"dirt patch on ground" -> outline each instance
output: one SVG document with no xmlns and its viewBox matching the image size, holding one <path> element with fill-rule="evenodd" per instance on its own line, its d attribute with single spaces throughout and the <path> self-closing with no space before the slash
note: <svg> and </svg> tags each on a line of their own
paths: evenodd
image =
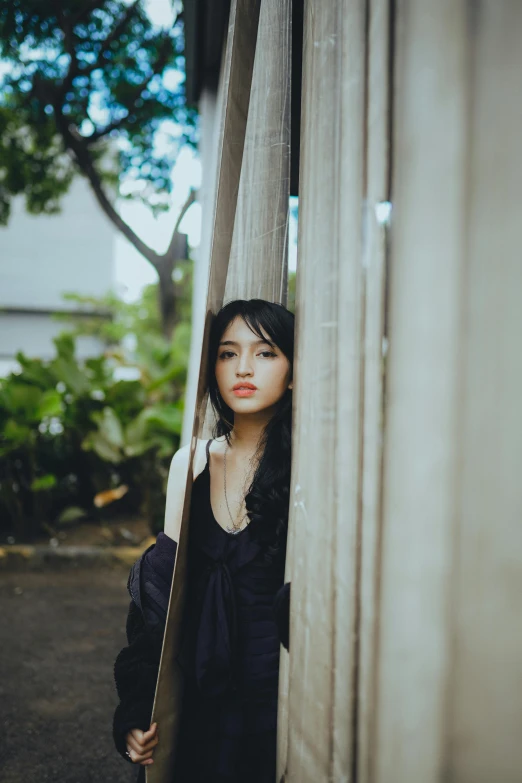
<svg viewBox="0 0 522 783">
<path fill-rule="evenodd" d="M 133 518 L 126 517 L 112 520 L 98 521 L 78 521 L 66 527 L 53 526 L 48 524 L 42 524 L 42 528 L 38 534 L 30 539 L 18 539 L 13 535 L 4 532 L 0 534 L 0 545 L 19 544 L 28 544 L 38 546 L 59 546 L 57 545 L 96 547 L 123 546 L 138 546 L 152 535 L 149 524 L 145 519 L 137 517 Z"/>
<path fill-rule="evenodd" d="M 10 573 L 0 573 L 0 600 L 2 607 L 2 620 L 0 632 L 0 666 L 2 673 L 0 688 L 2 740 L 1 744 L 0 777 L 3 783 L 130 783 L 136 779 L 138 769 L 121 759 L 114 748 L 112 738 L 112 716 L 117 700 L 113 679 L 113 663 L 118 652 L 125 643 L 125 621 L 130 598 L 126 592 L 127 568 L 101 569 L 75 571 Z"/>
</svg>

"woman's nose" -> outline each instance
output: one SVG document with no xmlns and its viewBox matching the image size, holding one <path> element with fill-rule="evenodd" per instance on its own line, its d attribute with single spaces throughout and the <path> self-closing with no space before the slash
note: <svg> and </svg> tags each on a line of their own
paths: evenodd
<svg viewBox="0 0 522 783">
<path fill-rule="evenodd" d="M 238 366 L 236 372 L 237 375 L 244 375 L 248 374 L 248 375 L 252 374 L 252 369 L 250 360 L 246 357 L 244 358 L 240 358 Z"/>
</svg>

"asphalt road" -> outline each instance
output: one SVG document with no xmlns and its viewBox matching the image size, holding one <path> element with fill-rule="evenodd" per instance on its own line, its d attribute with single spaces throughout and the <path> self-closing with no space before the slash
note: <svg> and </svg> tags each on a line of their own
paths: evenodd
<svg viewBox="0 0 522 783">
<path fill-rule="evenodd" d="M 99 569 L 30 573 L 0 573 L 0 734 L 0 783 L 132 783 L 139 770 L 123 760 L 114 749 L 111 732 L 112 716 L 117 700 L 113 679 L 113 661 L 125 642 L 125 622 L 129 601 L 126 589 L 127 569 Z"/>
</svg>

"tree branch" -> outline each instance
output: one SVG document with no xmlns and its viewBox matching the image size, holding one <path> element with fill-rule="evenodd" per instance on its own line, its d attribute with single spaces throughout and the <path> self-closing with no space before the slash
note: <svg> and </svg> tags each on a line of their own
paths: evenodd
<svg viewBox="0 0 522 783">
<path fill-rule="evenodd" d="M 140 97 L 142 93 L 155 75 L 158 75 L 165 67 L 168 61 L 170 48 L 170 38 L 167 34 L 164 38 L 159 51 L 158 56 L 150 74 L 146 78 L 136 85 L 131 95 L 129 103 L 132 107 Z M 103 137 L 123 124 L 131 112 L 128 110 L 126 115 L 110 122 L 108 125 L 95 131 L 85 139 L 90 145 Z"/>
<path fill-rule="evenodd" d="M 177 219 L 176 222 L 169 245 L 166 252 L 163 257 L 165 258 L 169 258 L 173 252 L 177 242 L 177 236 L 179 231 L 179 227 L 186 213 L 190 207 L 195 201 L 198 193 L 193 189 L 191 189 L 185 202 L 182 207 Z"/>
<path fill-rule="evenodd" d="M 102 43 L 95 62 L 81 69 L 77 56 L 74 39 L 74 26 L 86 15 L 100 5 L 98 0 L 79 13 L 75 17 L 69 18 L 60 6 L 59 2 L 55 3 L 57 18 L 64 36 L 65 48 L 71 59 L 69 68 L 62 85 L 62 92 L 63 96 L 70 88 L 75 77 L 80 74 L 87 75 L 99 68 L 103 67 L 103 55 L 110 47 L 113 41 L 117 40 L 136 11 L 140 0 L 136 0 L 130 5 L 125 10 L 111 32 Z"/>
<path fill-rule="evenodd" d="M 79 70 L 79 64 L 75 47 L 73 27 L 70 20 L 61 7 L 59 2 L 54 3 L 56 10 L 57 19 L 64 36 L 64 45 L 66 53 L 70 56 L 70 60 L 68 70 L 60 88 L 62 96 L 66 94 Z"/>
<path fill-rule="evenodd" d="M 102 43 L 95 62 L 81 69 L 82 75 L 86 75 L 99 68 L 103 67 L 103 54 L 108 51 L 113 41 L 117 40 L 136 11 L 140 0 L 135 0 L 135 2 L 128 6 L 116 24 L 112 31 Z"/>
<path fill-rule="evenodd" d="M 107 216 L 115 226 L 142 255 L 157 269 L 161 266 L 159 254 L 143 242 L 125 221 L 121 217 L 116 210 L 105 192 L 99 175 L 95 167 L 84 139 L 74 128 L 68 126 L 66 118 L 55 108 L 55 113 L 57 124 L 67 149 L 72 152 L 79 168 L 88 180 L 92 190 L 100 206 Z"/>
<path fill-rule="evenodd" d="M 96 142 L 102 138 L 110 134 L 113 130 L 117 130 L 129 116 L 129 111 L 124 116 L 114 120 L 103 128 L 94 131 L 88 136 L 84 138 L 88 144 L 92 144 Z"/>
<path fill-rule="evenodd" d="M 72 19 L 72 23 L 73 27 L 78 24 L 94 10 L 102 6 L 103 4 L 103 0 L 91 0 L 91 2 L 87 2 L 84 0 L 85 6 L 80 10 L 77 13 Z"/>
</svg>

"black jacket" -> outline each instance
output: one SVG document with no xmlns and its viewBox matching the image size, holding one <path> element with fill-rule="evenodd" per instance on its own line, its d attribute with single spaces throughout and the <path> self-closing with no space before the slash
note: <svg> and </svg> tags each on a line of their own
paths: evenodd
<svg viewBox="0 0 522 783">
<path fill-rule="evenodd" d="M 150 726 L 155 690 L 158 674 L 166 615 L 174 562 L 166 563 L 164 567 L 152 569 L 148 555 L 155 547 L 155 543 L 146 550 L 131 568 L 128 579 L 127 588 L 131 598 L 126 624 L 127 646 L 120 651 L 114 663 L 114 678 L 119 699 L 113 718 L 113 736 L 116 748 L 123 758 L 132 763 L 126 754 L 126 734 L 133 728 L 148 730 Z M 144 779 L 144 772 L 139 779 Z"/>
<path fill-rule="evenodd" d="M 127 586 L 131 599 L 126 625 L 127 645 L 119 652 L 114 665 L 114 677 L 119 700 L 113 719 L 113 736 L 116 748 L 123 758 L 132 763 L 126 754 L 126 744 L 125 737 L 130 729 L 139 728 L 146 732 L 150 727 L 154 697 L 158 673 L 176 549 L 176 544 L 160 532 L 156 543 L 148 548 L 132 567 L 129 574 Z M 290 583 L 286 583 L 275 597 L 274 608 L 281 643 L 288 649 L 289 643 L 289 617 Z M 138 783 L 145 780 L 145 768 L 141 766 Z M 171 552 L 174 543 L 174 558 Z"/>
</svg>

